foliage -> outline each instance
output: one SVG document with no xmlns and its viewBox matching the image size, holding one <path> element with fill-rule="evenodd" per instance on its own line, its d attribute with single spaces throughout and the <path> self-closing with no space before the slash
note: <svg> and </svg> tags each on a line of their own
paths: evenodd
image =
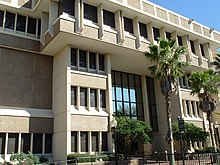
<svg viewBox="0 0 220 165">
<path fill-rule="evenodd" d="M 40 163 L 48 163 L 49 161 L 50 160 L 46 157 L 42 155 L 42 157 L 41 155 L 39 159 Z"/>
<path fill-rule="evenodd" d="M 75 162 L 76 159 L 78 163 L 89 162 L 95 162 L 97 160 L 102 159 L 103 161 L 107 161 L 109 159 L 108 155 L 104 154 L 95 155 L 85 154 L 81 154 L 78 153 L 74 154 L 70 154 L 67 156 L 67 160 L 73 160 L 72 163 L 76 163 Z"/>
<path fill-rule="evenodd" d="M 218 71 L 216 72 L 220 74 L 220 54 L 216 54 L 216 56 L 214 58 L 215 61 L 214 61 L 210 64 L 215 65 L 215 69 Z"/>
<path fill-rule="evenodd" d="M 33 155 L 33 154 L 29 152 L 28 154 L 22 153 L 13 153 L 10 158 L 10 160 L 14 162 L 18 162 L 18 164 L 22 164 L 25 163 L 27 165 L 39 164 L 40 162 L 39 163 L 39 159 L 38 157 Z"/>
<path fill-rule="evenodd" d="M 189 146 L 191 140 L 192 143 L 197 142 L 206 142 L 207 139 L 209 135 L 209 133 L 205 131 L 201 128 L 197 126 L 196 126 L 192 123 L 188 123 L 184 122 L 185 127 L 185 131 L 183 135 L 183 141 Z M 180 140 L 180 136 L 178 123 L 173 123 L 172 126 L 173 131 L 173 135 L 174 139 L 179 141 Z"/>
<path fill-rule="evenodd" d="M 118 117 L 116 118 L 117 122 L 117 130 L 116 128 L 117 141 L 119 152 L 128 153 L 132 151 L 132 144 L 140 142 L 141 143 L 151 143 L 152 141 L 152 130 L 150 126 L 145 122 L 138 120 L 131 119 L 127 117 Z"/>
</svg>

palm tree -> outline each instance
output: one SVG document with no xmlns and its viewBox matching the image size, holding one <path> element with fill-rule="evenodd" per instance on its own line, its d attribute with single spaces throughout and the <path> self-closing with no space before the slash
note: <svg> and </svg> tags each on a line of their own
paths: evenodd
<svg viewBox="0 0 220 165">
<path fill-rule="evenodd" d="M 207 119 L 209 123 L 209 129 L 212 145 L 214 145 L 214 141 L 212 132 L 211 121 L 212 117 L 212 113 L 216 108 L 216 102 L 212 96 L 218 94 L 220 85 L 220 76 L 218 73 L 211 69 L 208 70 L 199 72 L 195 72 L 190 76 L 191 86 L 191 90 L 192 88 L 191 94 L 193 95 L 197 94 L 199 98 L 199 108 L 204 112 L 207 114 Z"/>
<path fill-rule="evenodd" d="M 214 61 L 210 64 L 215 65 L 215 68 L 218 74 L 219 73 L 220 75 L 220 54 L 216 54 L 215 58 L 214 56 L 215 61 Z"/>
<path fill-rule="evenodd" d="M 149 52 L 145 53 L 146 58 L 151 60 L 151 62 L 154 62 L 154 65 L 150 66 L 149 69 L 154 76 L 160 81 L 160 85 L 161 91 L 165 98 L 166 102 L 167 123 L 168 127 L 168 141 L 170 145 L 170 153 L 172 156 L 170 162 L 171 165 L 175 165 L 174 154 L 174 147 L 172 131 L 171 114 L 171 93 L 176 91 L 177 89 L 177 82 L 178 78 L 182 76 L 184 73 L 182 67 L 187 65 L 189 64 L 185 62 L 181 62 L 181 56 L 186 52 L 186 48 L 181 46 L 176 48 L 175 44 L 176 40 L 172 39 L 171 40 L 159 39 L 158 44 L 154 45 L 150 44 L 149 48 Z"/>
</svg>

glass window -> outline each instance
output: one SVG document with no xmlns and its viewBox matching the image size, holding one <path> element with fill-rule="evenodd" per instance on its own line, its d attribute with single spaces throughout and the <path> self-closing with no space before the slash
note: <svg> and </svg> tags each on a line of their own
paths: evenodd
<svg viewBox="0 0 220 165">
<path fill-rule="evenodd" d="M 90 106 L 93 107 L 97 107 L 97 90 L 95 89 L 90 89 Z"/>
<path fill-rule="evenodd" d="M 40 38 L 41 32 L 41 21 L 42 20 L 38 19 L 38 38 Z"/>
<path fill-rule="evenodd" d="M 87 54 L 86 51 L 80 50 L 79 53 L 79 66 L 83 68 L 86 68 L 87 67 L 86 54 Z"/>
<path fill-rule="evenodd" d="M 30 34 L 36 35 L 36 19 L 28 17 L 28 27 L 27 32 Z"/>
<path fill-rule="evenodd" d="M 166 37 L 169 41 L 172 37 L 170 32 L 166 32 Z"/>
<path fill-rule="evenodd" d="M 26 154 L 28 154 L 28 151 L 30 151 L 30 140 L 31 134 L 26 133 L 22 133 L 21 136 L 21 147 L 20 151 Z"/>
<path fill-rule="evenodd" d="M 16 28 L 17 31 L 25 32 L 26 18 L 25 16 L 17 15 L 17 19 Z"/>
<path fill-rule="evenodd" d="M 71 48 L 71 66 L 77 66 L 77 49 Z"/>
<path fill-rule="evenodd" d="M 52 134 L 45 134 L 45 153 L 52 153 Z"/>
<path fill-rule="evenodd" d="M 113 28 L 115 28 L 115 18 L 114 13 L 111 12 L 106 10 L 103 10 L 103 12 L 104 24 L 109 26 Z"/>
<path fill-rule="evenodd" d="M 178 45 L 181 46 L 183 46 L 182 37 L 178 36 L 177 37 L 178 41 Z"/>
<path fill-rule="evenodd" d="M 88 132 L 80 132 L 81 139 L 80 137 L 81 145 L 81 152 L 88 152 Z"/>
<path fill-rule="evenodd" d="M 4 15 L 4 11 L 0 10 L 0 27 L 3 27 L 3 21 Z"/>
<path fill-rule="evenodd" d="M 77 132 L 71 132 L 71 152 L 77 152 Z"/>
<path fill-rule="evenodd" d="M 0 133 L 0 153 L 2 156 L 5 152 L 5 142 L 6 134 L 4 133 Z"/>
<path fill-rule="evenodd" d="M 98 58 L 99 56 L 99 70 L 104 71 L 105 71 L 105 56 L 101 54 L 99 54 Z"/>
<path fill-rule="evenodd" d="M 190 106 L 189 108 L 190 104 L 189 106 L 189 102 L 190 101 L 186 100 L 186 104 L 187 114 L 190 115 Z"/>
<path fill-rule="evenodd" d="M 160 33 L 158 28 L 153 27 L 154 40 L 157 41 L 158 41 L 158 40 L 160 37 Z"/>
<path fill-rule="evenodd" d="M 71 105 L 76 105 L 76 101 L 77 97 L 76 87 L 71 86 Z"/>
<path fill-rule="evenodd" d="M 36 153 L 34 154 L 38 153 L 42 153 L 42 134 L 37 134 L 37 133 L 33 135 L 33 153 Z"/>
<path fill-rule="evenodd" d="M 62 2 L 61 2 L 63 6 L 63 12 L 73 16 L 75 15 L 75 1 L 73 0 L 62 0 Z"/>
<path fill-rule="evenodd" d="M 6 17 L 5 28 L 11 29 L 14 30 L 15 18 L 15 14 L 7 12 L 6 13 Z"/>
<path fill-rule="evenodd" d="M 92 150 L 93 152 L 97 152 L 98 150 L 98 132 L 92 132 L 91 134 L 92 138 L 91 136 L 92 140 Z"/>
<path fill-rule="evenodd" d="M 92 20 L 90 21 L 97 23 L 97 7 L 84 3 L 84 18 L 88 20 Z"/>
<path fill-rule="evenodd" d="M 196 102 L 197 114 L 200 115 L 199 106 L 199 102 L 197 100 Z"/>
<path fill-rule="evenodd" d="M 192 112 L 195 117 L 195 113 L 194 102 L 193 101 L 189 101 L 191 102 Z"/>
<path fill-rule="evenodd" d="M 105 90 L 100 90 L 100 104 L 101 108 L 106 108 L 106 94 Z"/>
<path fill-rule="evenodd" d="M 96 67 L 96 53 L 92 52 L 89 52 L 89 65 L 90 69 L 94 69 L 95 71 Z"/>
<path fill-rule="evenodd" d="M 143 38 L 148 38 L 147 31 L 147 25 L 139 22 L 140 36 L 145 37 Z"/>
<path fill-rule="evenodd" d="M 87 106 L 87 89 L 85 88 L 80 88 L 80 106 Z"/>
<path fill-rule="evenodd" d="M 8 145 L 7 152 L 8 154 L 17 153 L 18 151 L 18 138 L 19 134 L 17 133 L 9 133 L 8 136 Z"/>
<path fill-rule="evenodd" d="M 102 132 L 102 151 L 108 151 L 108 139 L 107 132 Z"/>
<path fill-rule="evenodd" d="M 200 44 L 201 53 L 204 58 L 205 56 L 204 48 L 202 44 Z"/>
<path fill-rule="evenodd" d="M 133 34 L 133 23 L 132 19 L 125 17 L 124 18 L 124 30 L 128 32 Z"/>
<path fill-rule="evenodd" d="M 191 50 L 195 55 L 196 52 L 195 51 L 194 42 L 195 41 L 190 40 Z"/>
</svg>

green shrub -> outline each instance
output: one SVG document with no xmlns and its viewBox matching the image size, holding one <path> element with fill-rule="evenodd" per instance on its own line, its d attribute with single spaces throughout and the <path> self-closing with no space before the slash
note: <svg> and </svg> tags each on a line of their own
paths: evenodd
<svg viewBox="0 0 220 165">
<path fill-rule="evenodd" d="M 206 153 L 211 153 L 215 152 L 215 148 L 213 147 L 208 147 L 204 148 L 204 149 Z"/>
<path fill-rule="evenodd" d="M 75 159 L 76 160 L 77 160 L 78 163 L 89 162 L 95 162 L 96 160 L 103 159 L 101 160 L 105 161 L 109 160 L 108 156 L 106 154 L 96 155 L 85 154 L 81 154 L 75 153 L 77 154 L 70 154 L 67 156 L 67 160 L 73 160 L 73 161 L 69 162 L 71 163 L 71 162 L 73 163 Z"/>
<path fill-rule="evenodd" d="M 40 163 L 48 163 L 49 161 L 50 160 L 46 157 L 42 155 L 42 157 L 41 155 L 39 159 Z"/>
<path fill-rule="evenodd" d="M 33 154 L 29 152 L 28 154 L 22 153 L 13 153 L 10 158 L 11 161 L 14 162 L 18 162 L 18 164 L 22 164 L 25 163 L 27 165 L 39 164 L 40 162 L 39 163 L 39 159 L 38 157 L 33 155 Z"/>
</svg>

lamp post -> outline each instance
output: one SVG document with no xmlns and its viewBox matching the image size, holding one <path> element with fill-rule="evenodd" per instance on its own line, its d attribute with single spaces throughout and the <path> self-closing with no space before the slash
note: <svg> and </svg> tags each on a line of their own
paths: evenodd
<svg viewBox="0 0 220 165">
<path fill-rule="evenodd" d="M 114 119 L 116 118 L 113 118 L 110 124 L 112 132 L 113 132 L 114 139 L 115 153 L 115 165 L 118 165 L 118 160 L 117 145 L 117 135 L 116 135 L 117 121 Z"/>
</svg>

